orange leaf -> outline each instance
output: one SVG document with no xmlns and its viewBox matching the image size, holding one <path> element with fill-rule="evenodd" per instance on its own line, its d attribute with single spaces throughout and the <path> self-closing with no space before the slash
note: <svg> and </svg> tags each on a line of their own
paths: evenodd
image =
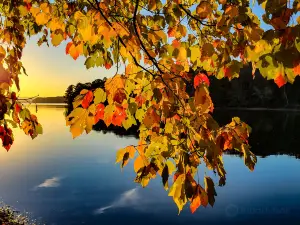
<svg viewBox="0 0 300 225">
<path fill-rule="evenodd" d="M 200 200 L 200 196 L 198 195 L 194 198 L 193 199 L 191 203 L 190 208 L 190 209 L 193 214 L 196 210 L 201 204 Z"/>
<path fill-rule="evenodd" d="M 279 88 L 286 84 L 287 82 L 283 75 L 281 74 L 279 74 L 274 81 L 275 81 L 275 82 Z"/>
<path fill-rule="evenodd" d="M 136 95 L 135 100 L 137 104 L 139 108 L 140 107 L 145 103 L 146 99 L 141 95 L 137 96 Z"/>
<path fill-rule="evenodd" d="M 200 73 L 196 75 L 194 79 L 194 88 L 197 88 L 200 84 L 205 83 L 208 87 L 210 84 L 210 82 L 208 78 L 205 74 L 201 73 Z"/>
<path fill-rule="evenodd" d="M 200 18 L 201 19 L 206 19 L 212 12 L 212 8 L 210 4 L 211 3 L 209 3 L 205 1 L 201 2 L 196 8 L 196 12 L 197 14 Z"/>
<path fill-rule="evenodd" d="M 176 39 L 175 38 L 172 42 L 172 46 L 175 48 L 179 48 L 180 46 L 180 41 L 179 41 Z"/>
<path fill-rule="evenodd" d="M 122 126 L 122 123 L 126 118 L 127 117 L 125 109 L 121 107 L 117 106 L 116 105 L 115 109 L 112 119 L 112 124 L 118 126 Z"/>
<path fill-rule="evenodd" d="M 295 76 L 300 75 L 300 60 L 296 61 L 294 61 L 293 65 L 294 63 L 294 68 L 293 68 Z"/>
<path fill-rule="evenodd" d="M 174 28 L 169 28 L 168 31 L 168 37 L 174 37 L 176 33 L 176 29 Z"/>
<path fill-rule="evenodd" d="M 93 99 L 94 95 L 93 97 L 93 93 L 92 91 L 88 91 L 83 99 L 81 104 L 84 109 L 87 109 L 88 108 L 90 104 Z"/>
<path fill-rule="evenodd" d="M 105 106 L 101 103 L 100 105 L 99 103 L 96 107 L 95 121 L 95 125 L 101 118 L 103 121 L 104 115 Z"/>
<path fill-rule="evenodd" d="M 69 42 L 66 47 L 66 51 L 65 49 L 66 54 L 69 54 L 70 47 L 73 45 L 73 42 Z"/>
<path fill-rule="evenodd" d="M 153 125 L 158 124 L 159 124 L 160 119 L 161 119 L 159 115 L 156 113 L 154 109 L 149 108 L 147 111 L 147 112 L 143 121 L 144 124 L 147 128 L 151 128 Z"/>
</svg>

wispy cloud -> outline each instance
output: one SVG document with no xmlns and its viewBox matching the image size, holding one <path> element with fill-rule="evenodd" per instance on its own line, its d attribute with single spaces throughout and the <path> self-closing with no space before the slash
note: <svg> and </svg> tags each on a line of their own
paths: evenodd
<svg viewBox="0 0 300 225">
<path fill-rule="evenodd" d="M 53 177 L 49 179 L 47 179 L 43 182 L 35 187 L 36 189 L 39 188 L 45 188 L 58 187 L 60 186 L 60 182 L 62 178 L 60 177 Z"/>
<path fill-rule="evenodd" d="M 121 194 L 120 198 L 113 202 L 109 205 L 104 207 L 98 208 L 100 209 L 95 210 L 95 214 L 102 214 L 107 210 L 113 208 L 129 207 L 133 207 L 139 205 L 141 200 L 141 197 L 139 193 L 139 188 L 136 187 L 136 188 L 131 189 Z"/>
</svg>

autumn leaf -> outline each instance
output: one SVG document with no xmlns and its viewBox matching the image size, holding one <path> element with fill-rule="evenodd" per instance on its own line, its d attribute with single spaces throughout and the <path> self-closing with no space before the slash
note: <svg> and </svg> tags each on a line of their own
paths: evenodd
<svg viewBox="0 0 300 225">
<path fill-rule="evenodd" d="M 68 54 L 75 60 L 79 57 L 80 53 L 81 55 L 83 51 L 83 47 L 82 43 L 81 43 L 77 45 L 76 46 L 73 42 L 69 42 L 66 47 L 66 54 Z"/>
<path fill-rule="evenodd" d="M 110 69 L 112 65 L 109 63 L 105 63 L 105 67 L 106 69 Z"/>
<path fill-rule="evenodd" d="M 197 6 L 196 11 L 197 15 L 201 18 L 199 19 L 206 19 L 212 12 L 212 8 L 209 2 L 205 1 L 203 1 Z"/>
<path fill-rule="evenodd" d="M 134 170 L 136 173 L 142 168 L 146 166 L 147 166 L 142 156 L 139 155 L 135 160 L 134 163 Z"/>
<path fill-rule="evenodd" d="M 300 75 L 300 60 L 296 61 L 295 60 L 293 64 L 294 64 L 293 72 L 294 71 L 295 76 Z"/>
<path fill-rule="evenodd" d="M 179 214 L 182 210 L 184 205 L 186 204 L 187 200 L 185 195 L 184 194 L 184 186 L 185 176 L 186 175 L 182 174 L 178 176 L 176 180 L 171 187 L 168 195 L 173 197 L 173 199 L 177 206 L 179 210 Z"/>
<path fill-rule="evenodd" d="M 282 74 L 280 74 L 274 79 L 276 80 L 274 80 L 277 85 L 279 88 L 286 84 L 287 82 L 285 78 Z"/>
<path fill-rule="evenodd" d="M 207 206 L 208 202 L 208 196 L 204 189 L 198 184 L 196 187 L 195 192 L 192 198 L 191 204 L 190 205 L 190 209 L 193 214 L 202 204 L 205 208 Z"/>
<path fill-rule="evenodd" d="M 194 79 L 194 88 L 197 88 L 199 85 L 200 84 L 204 83 L 205 84 L 208 86 L 210 85 L 209 79 L 208 78 L 205 74 L 201 73 L 200 73 L 196 75 Z"/>
<path fill-rule="evenodd" d="M 158 124 L 160 120 L 160 118 L 158 114 L 156 113 L 154 109 L 149 108 L 145 116 L 143 121 L 144 125 L 148 128 L 150 128 L 156 124 Z"/>
<path fill-rule="evenodd" d="M 87 109 L 92 101 L 94 96 L 92 91 L 88 91 L 85 95 L 83 99 L 81 104 L 84 109 Z"/>
<path fill-rule="evenodd" d="M 94 98 L 95 96 L 94 100 L 94 104 L 103 103 L 106 101 L 106 95 L 105 91 L 101 88 L 98 88 L 93 92 Z"/>
<path fill-rule="evenodd" d="M 66 126 L 70 126 L 70 130 L 72 134 L 73 138 L 75 138 L 82 134 L 84 130 L 88 133 L 91 131 L 95 121 L 94 117 L 96 110 L 94 103 L 87 108 L 77 108 L 72 111 L 66 118 Z"/>
<path fill-rule="evenodd" d="M 103 120 L 104 119 L 104 115 L 105 107 L 103 104 L 98 104 L 96 107 L 95 122 L 95 124 L 99 122 L 99 120 Z"/>
<path fill-rule="evenodd" d="M 119 150 L 116 155 L 116 163 L 118 163 L 122 162 L 121 164 L 121 168 L 122 168 L 128 164 L 129 160 L 129 159 L 133 159 L 134 158 L 135 148 L 132 146 L 126 146 L 128 147 Z"/>
<path fill-rule="evenodd" d="M 122 126 L 122 123 L 126 118 L 127 117 L 125 109 L 123 107 L 115 106 L 115 110 L 112 116 L 112 121 L 110 122 L 114 125 L 118 126 Z"/>
<path fill-rule="evenodd" d="M 215 196 L 217 196 L 217 194 L 214 187 L 214 183 L 210 177 L 205 176 L 204 180 L 205 188 L 205 192 L 206 192 L 208 197 L 208 201 L 211 206 L 213 206 L 215 201 Z"/>
</svg>

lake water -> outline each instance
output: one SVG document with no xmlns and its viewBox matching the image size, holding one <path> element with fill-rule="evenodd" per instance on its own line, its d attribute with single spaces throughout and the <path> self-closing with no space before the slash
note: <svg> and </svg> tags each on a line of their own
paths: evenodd
<svg viewBox="0 0 300 225">
<path fill-rule="evenodd" d="M 29 212 L 33 218 L 50 225 L 101 224 L 129 224 L 133 225 L 148 224 L 211 224 L 278 224 L 300 225 L 300 160 L 293 156 L 283 155 L 258 157 L 258 163 L 253 173 L 244 166 L 242 158 L 235 155 L 228 155 L 224 157 L 225 167 L 228 173 L 227 178 L 227 184 L 223 187 L 216 188 L 218 194 L 214 207 L 200 208 L 194 214 L 190 213 L 188 204 L 179 216 L 176 205 L 163 189 L 160 178 L 151 181 L 148 187 L 143 189 L 133 182 L 135 176 L 131 163 L 122 172 L 119 165 L 114 163 L 117 149 L 138 142 L 134 137 L 122 138 L 110 133 L 93 132 L 73 140 L 64 119 L 64 108 L 51 106 L 39 106 L 38 117 L 44 128 L 44 134 L 33 141 L 19 131 L 15 131 L 16 140 L 9 153 L 1 148 L 0 155 L 0 197 L 6 204 L 11 205 L 21 211 Z M 278 140 L 279 137 L 268 137 L 268 130 L 259 142 Z M 300 152 L 296 149 L 289 152 Z"/>
</svg>

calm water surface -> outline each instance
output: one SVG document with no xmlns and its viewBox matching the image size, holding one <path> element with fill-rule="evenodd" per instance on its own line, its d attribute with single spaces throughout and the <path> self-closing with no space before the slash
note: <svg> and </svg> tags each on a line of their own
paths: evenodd
<svg viewBox="0 0 300 225">
<path fill-rule="evenodd" d="M 33 141 L 19 131 L 15 130 L 16 142 L 8 154 L 3 148 L 0 152 L 0 194 L 1 200 L 21 211 L 30 212 L 32 216 L 47 224 L 67 225 L 84 224 L 129 224 L 133 225 L 148 224 L 204 224 L 279 224 L 300 225 L 300 160 L 288 155 L 259 157 L 257 166 L 254 172 L 250 172 L 244 165 L 242 158 L 234 155 L 228 155 L 224 156 L 225 166 L 228 173 L 226 186 L 217 188 L 218 195 L 214 207 L 201 208 L 192 215 L 187 205 L 179 217 L 176 205 L 163 189 L 160 179 L 152 180 L 145 190 L 133 182 L 135 176 L 131 163 L 122 172 L 119 165 L 114 164 L 116 149 L 138 142 L 135 138 L 122 138 L 112 134 L 103 134 L 96 131 L 73 140 L 65 124 L 63 113 L 63 108 L 39 106 L 38 117 L 44 128 L 44 134 Z"/>
</svg>

